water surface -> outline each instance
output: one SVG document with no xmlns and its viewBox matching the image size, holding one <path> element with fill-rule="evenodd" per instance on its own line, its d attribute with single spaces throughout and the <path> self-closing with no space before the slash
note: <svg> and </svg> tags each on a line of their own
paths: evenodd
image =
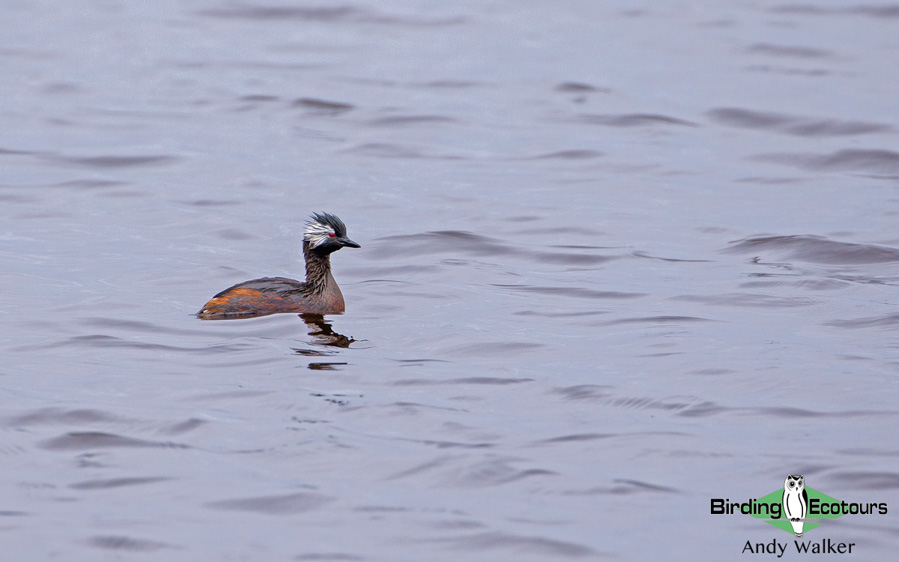
<svg viewBox="0 0 899 562">
<path fill-rule="evenodd" d="M 610 2 L 378 3 L 12 2 L 1 7 L 0 212 L 0 354 L 2 532 L 4 548 L 21 559 L 396 560 L 733 559 L 746 543 L 791 537 L 751 518 L 709 516 L 710 497 L 758 498 L 778 488 L 787 474 L 804 473 L 809 486 L 846 501 L 887 501 L 899 509 L 897 351 L 899 258 L 897 9 L 889 4 L 694 3 L 688 6 Z M 262 276 L 302 277 L 300 242 L 304 219 L 315 210 L 339 214 L 362 247 L 332 257 L 348 313 L 319 320 L 287 315 L 203 323 L 192 316 L 209 297 L 234 283 Z M 898 547 L 892 510 L 888 516 L 832 520 L 806 537 L 852 542 L 863 559 L 890 559 Z"/>
</svg>

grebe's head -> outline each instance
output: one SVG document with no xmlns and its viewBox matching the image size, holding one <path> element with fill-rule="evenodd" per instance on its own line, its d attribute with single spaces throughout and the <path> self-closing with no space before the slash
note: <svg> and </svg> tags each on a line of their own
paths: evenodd
<svg viewBox="0 0 899 562">
<path fill-rule="evenodd" d="M 307 222 L 304 234 L 304 247 L 323 255 L 329 254 L 345 246 L 359 249 L 360 245 L 347 238 L 346 226 L 338 217 L 329 213 L 314 213 Z"/>
</svg>

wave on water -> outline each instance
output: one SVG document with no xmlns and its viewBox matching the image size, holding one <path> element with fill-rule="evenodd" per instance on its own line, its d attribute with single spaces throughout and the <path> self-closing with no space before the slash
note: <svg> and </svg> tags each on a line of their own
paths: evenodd
<svg viewBox="0 0 899 562">
<path fill-rule="evenodd" d="M 761 154 L 754 158 L 758 160 L 788 165 L 811 171 L 838 171 L 858 173 L 880 178 L 893 179 L 899 176 L 899 152 L 876 149 L 845 149 L 828 154 L 791 153 L 775 154 Z"/>
<path fill-rule="evenodd" d="M 755 129 L 762 129 L 791 135 L 816 137 L 858 135 L 867 133 L 884 132 L 892 130 L 891 126 L 886 124 L 856 121 L 802 117 L 770 112 L 766 112 L 737 108 L 718 108 L 706 113 L 713 121 L 726 125 L 737 127 Z"/>
<path fill-rule="evenodd" d="M 835 241 L 822 236 L 808 235 L 781 235 L 748 238 L 734 242 L 726 251 L 730 253 L 752 254 L 756 256 L 763 254 L 772 254 L 779 259 L 787 259 L 819 264 L 836 265 L 851 265 L 899 262 L 899 248 L 873 244 L 866 244 Z"/>
</svg>

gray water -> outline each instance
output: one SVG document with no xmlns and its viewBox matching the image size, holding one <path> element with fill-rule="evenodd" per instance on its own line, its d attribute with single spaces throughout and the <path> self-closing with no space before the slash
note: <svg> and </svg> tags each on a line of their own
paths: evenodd
<svg viewBox="0 0 899 562">
<path fill-rule="evenodd" d="M 855 560 L 891 560 L 899 546 L 897 287 L 899 280 L 899 5 L 865 3 L 528 1 L 432 3 L 395 0 L 368 3 L 78 0 L 63 3 L 10 0 L 0 6 L 0 282 L 0 543 L 8 560 L 742 560 L 745 542 L 791 541 L 792 536 L 749 517 L 710 515 L 710 497 L 745 501 L 777 490 L 788 473 L 804 474 L 809 486 L 844 501 L 890 503 L 889 515 L 829 519 L 805 539 L 853 542 Z M 318 324 L 289 315 L 205 323 L 192 316 L 209 297 L 234 283 L 263 276 L 303 277 L 300 244 L 304 221 L 314 210 L 337 213 L 363 248 L 342 250 L 331 259 L 348 311 Z"/>
</svg>

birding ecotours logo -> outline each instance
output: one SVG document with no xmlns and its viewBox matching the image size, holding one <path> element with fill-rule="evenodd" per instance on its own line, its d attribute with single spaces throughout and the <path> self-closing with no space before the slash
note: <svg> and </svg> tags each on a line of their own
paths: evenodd
<svg viewBox="0 0 899 562">
<path fill-rule="evenodd" d="M 791 474 L 786 476 L 782 487 L 764 496 L 742 502 L 735 502 L 728 498 L 712 498 L 710 509 L 712 515 L 746 514 L 801 538 L 804 533 L 820 526 L 825 520 L 838 518 L 847 515 L 886 515 L 888 507 L 886 502 L 872 502 L 860 503 L 843 501 L 806 486 L 804 475 Z"/>
</svg>

